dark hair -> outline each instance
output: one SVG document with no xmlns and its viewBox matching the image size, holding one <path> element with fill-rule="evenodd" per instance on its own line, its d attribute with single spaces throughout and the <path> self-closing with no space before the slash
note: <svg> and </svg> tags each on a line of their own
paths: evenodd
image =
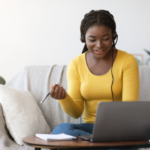
<svg viewBox="0 0 150 150">
<path fill-rule="evenodd" d="M 111 28 L 113 37 L 113 41 L 112 48 L 115 48 L 116 42 L 117 44 L 118 36 L 116 32 L 116 24 L 114 18 L 112 14 L 109 13 L 111 12 L 104 10 L 91 10 L 89 13 L 85 14 L 83 20 L 82 19 L 80 29 L 81 35 L 81 39 L 80 37 L 81 42 L 85 43 L 85 37 L 86 32 L 90 26 L 95 25 L 93 24 L 97 24 L 101 25 L 102 24 L 107 26 Z M 86 44 L 85 44 L 83 49 L 82 53 L 86 52 L 88 50 Z M 115 43 L 115 39 L 117 39 L 116 41 Z"/>
</svg>

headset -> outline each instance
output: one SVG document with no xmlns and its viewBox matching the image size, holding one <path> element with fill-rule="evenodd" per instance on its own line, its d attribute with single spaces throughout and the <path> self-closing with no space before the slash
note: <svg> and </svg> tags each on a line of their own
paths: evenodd
<svg viewBox="0 0 150 150">
<path fill-rule="evenodd" d="M 116 31 L 116 24 L 114 20 L 113 16 L 112 16 L 103 10 L 97 10 L 95 11 L 93 10 L 87 14 L 85 14 L 85 16 L 83 17 L 85 17 L 90 14 L 93 13 L 97 12 L 101 12 L 106 14 L 114 21 L 115 27 L 115 31 L 113 31 L 113 43 L 115 40 L 115 44 L 114 42 L 111 48 L 112 50 L 112 65 L 111 70 L 112 80 L 111 87 L 112 99 L 114 103 L 113 89 L 112 88 L 114 82 L 113 71 L 112 73 L 113 65 L 113 45 L 116 45 L 118 39 L 118 35 Z M 80 39 L 82 43 L 85 43 L 85 38 L 83 34 L 81 34 Z M 86 44 L 85 45 L 86 47 Z"/>
</svg>

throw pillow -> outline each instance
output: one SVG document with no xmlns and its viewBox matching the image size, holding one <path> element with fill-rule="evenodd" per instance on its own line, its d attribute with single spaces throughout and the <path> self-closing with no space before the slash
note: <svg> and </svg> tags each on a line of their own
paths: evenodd
<svg viewBox="0 0 150 150">
<path fill-rule="evenodd" d="M 17 144 L 22 145 L 23 145 L 23 138 L 29 136 L 35 136 L 36 133 L 50 133 L 50 129 L 43 115 L 41 110 L 37 104 L 36 100 L 34 98 L 30 92 L 26 90 L 13 89 L 13 88 L 4 85 L 0 85 L 0 102 L 2 105 L 4 116 L 6 122 L 6 126 L 9 131 L 11 135 L 14 139 Z"/>
</svg>

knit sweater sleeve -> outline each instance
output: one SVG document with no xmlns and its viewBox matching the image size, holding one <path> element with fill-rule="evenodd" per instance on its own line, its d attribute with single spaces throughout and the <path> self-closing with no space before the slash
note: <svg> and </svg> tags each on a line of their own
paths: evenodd
<svg viewBox="0 0 150 150">
<path fill-rule="evenodd" d="M 122 101 L 138 101 L 139 95 L 139 83 L 140 85 L 139 76 L 139 71 L 138 64 L 136 60 L 133 55 L 129 55 L 126 59 L 123 67 L 123 88 L 122 97 Z"/>
<path fill-rule="evenodd" d="M 61 106 L 66 113 L 74 118 L 78 118 L 82 115 L 84 107 L 84 100 L 80 92 L 80 84 L 81 86 L 79 75 L 76 67 L 73 61 L 70 61 L 70 62 L 67 68 L 67 89 L 68 89 L 66 98 L 61 100 L 59 100 L 59 101 L 61 105 Z"/>
</svg>

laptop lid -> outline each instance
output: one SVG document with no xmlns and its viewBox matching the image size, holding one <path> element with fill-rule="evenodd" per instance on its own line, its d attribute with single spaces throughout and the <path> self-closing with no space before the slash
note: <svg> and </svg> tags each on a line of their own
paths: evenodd
<svg viewBox="0 0 150 150">
<path fill-rule="evenodd" d="M 93 136 L 92 141 L 95 142 L 103 142 L 124 141 L 142 141 L 149 140 L 150 138 L 150 102 L 148 101 L 141 101 L 143 102 L 137 101 L 139 102 L 100 102 L 97 109 L 96 118 L 93 131 Z"/>
</svg>

